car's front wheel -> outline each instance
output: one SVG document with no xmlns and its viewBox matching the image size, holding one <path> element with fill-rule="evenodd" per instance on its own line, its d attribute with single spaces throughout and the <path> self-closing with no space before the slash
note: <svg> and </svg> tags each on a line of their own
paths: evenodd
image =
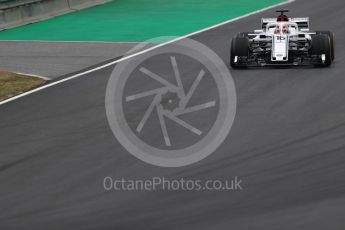
<svg viewBox="0 0 345 230">
<path fill-rule="evenodd" d="M 330 38 L 331 51 L 332 61 L 334 61 L 335 57 L 335 36 L 333 32 L 329 31 L 316 31 L 317 36 L 319 34 L 325 34 L 329 36 Z"/>
<path fill-rule="evenodd" d="M 331 65 L 332 61 L 332 57 L 331 44 L 330 37 L 326 34 L 318 34 L 312 37 L 311 48 L 310 53 L 313 55 L 317 55 L 325 59 L 321 62 L 317 64 L 316 63 L 316 67 L 327 67 Z"/>
<path fill-rule="evenodd" d="M 248 57 L 249 53 L 249 41 L 248 37 L 244 36 L 235 36 L 234 38 L 233 36 L 231 43 L 230 60 L 230 64 L 232 68 L 243 68 L 247 67 L 246 64 L 242 63 L 239 63 L 240 57 Z"/>
</svg>

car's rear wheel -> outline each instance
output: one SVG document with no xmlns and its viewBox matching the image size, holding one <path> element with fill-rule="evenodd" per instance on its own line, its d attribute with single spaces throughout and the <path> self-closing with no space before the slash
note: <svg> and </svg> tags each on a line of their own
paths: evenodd
<svg viewBox="0 0 345 230">
<path fill-rule="evenodd" d="M 231 43 L 230 60 L 230 64 L 232 68 L 243 68 L 247 67 L 245 64 L 241 63 L 241 65 L 238 61 L 236 62 L 235 63 L 235 59 L 239 60 L 239 57 L 248 57 L 249 53 L 249 41 L 248 37 L 244 36 L 236 35 L 238 36 L 233 37 Z"/>
<path fill-rule="evenodd" d="M 327 67 L 331 65 L 332 61 L 332 57 L 331 46 L 330 37 L 326 34 L 318 34 L 312 37 L 312 42 L 311 49 L 310 51 L 312 55 L 325 55 L 325 59 L 324 62 L 315 65 L 318 67 Z"/>
<path fill-rule="evenodd" d="M 317 36 L 319 34 L 325 34 L 329 36 L 330 38 L 331 47 L 331 51 L 332 61 L 334 61 L 335 57 L 335 36 L 333 32 L 329 31 L 316 31 Z"/>
</svg>

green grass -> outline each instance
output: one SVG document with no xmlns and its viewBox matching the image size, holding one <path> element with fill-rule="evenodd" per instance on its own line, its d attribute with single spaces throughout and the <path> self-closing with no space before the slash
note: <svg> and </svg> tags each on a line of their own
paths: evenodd
<svg viewBox="0 0 345 230">
<path fill-rule="evenodd" d="M 13 73 L 0 71 L 0 101 L 4 100 L 22 93 L 39 86 L 45 83 L 46 81 L 42 79 L 34 77 L 27 76 Z"/>
<path fill-rule="evenodd" d="M 181 36 L 245 14 L 278 3 L 283 2 L 283 0 L 189 0 L 115 0 L 110 3 L 80 11 L 68 14 L 44 21 L 0 32 L 0 40 L 36 40 L 59 41 L 103 41 L 126 42 L 139 42 L 156 37 L 163 36 Z"/>
</svg>

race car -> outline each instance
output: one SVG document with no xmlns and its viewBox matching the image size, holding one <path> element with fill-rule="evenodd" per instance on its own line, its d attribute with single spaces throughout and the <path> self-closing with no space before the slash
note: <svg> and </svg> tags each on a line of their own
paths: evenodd
<svg viewBox="0 0 345 230">
<path fill-rule="evenodd" d="M 252 66 L 281 65 L 290 65 L 294 66 L 305 65 L 312 65 L 316 67 L 329 67 L 335 59 L 335 36 L 333 32 L 329 31 L 321 31 L 309 32 L 309 18 L 290 18 L 284 14 L 289 11 L 284 9 L 275 11 L 281 14 L 276 18 L 262 18 L 261 29 L 250 32 L 241 32 L 231 39 L 230 64 L 232 68 L 244 68 Z"/>
</svg>

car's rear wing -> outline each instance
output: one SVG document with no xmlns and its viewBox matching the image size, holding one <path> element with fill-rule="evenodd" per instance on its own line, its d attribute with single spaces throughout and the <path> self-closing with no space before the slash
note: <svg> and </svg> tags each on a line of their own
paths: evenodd
<svg viewBox="0 0 345 230">
<path fill-rule="evenodd" d="M 307 17 L 303 17 L 305 18 L 289 18 L 289 21 L 292 22 L 297 23 L 298 27 L 304 29 L 309 29 L 309 18 Z M 266 29 L 266 27 L 268 23 L 277 22 L 277 19 L 275 18 L 262 18 L 262 23 L 261 21 L 262 29 Z"/>
</svg>

